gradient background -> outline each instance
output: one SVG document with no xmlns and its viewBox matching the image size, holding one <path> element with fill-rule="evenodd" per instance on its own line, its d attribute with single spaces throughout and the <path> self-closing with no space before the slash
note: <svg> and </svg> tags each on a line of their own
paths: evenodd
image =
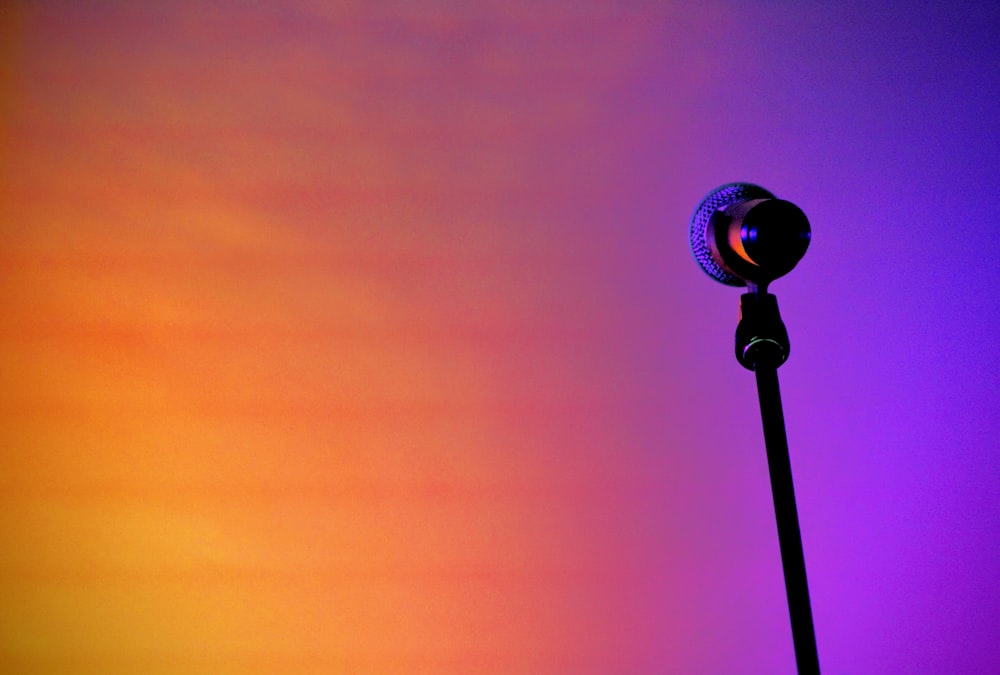
<svg viewBox="0 0 1000 675">
<path fill-rule="evenodd" d="M 995 49 L 1000 19 L 996 3 L 816 3 L 298 2 L 279 3 L 6 2 L 0 13 L 2 61 L 0 161 L 0 669 L 7 673 L 793 673 L 794 662 L 753 377 L 731 355 L 739 291 L 713 283 L 690 260 L 686 221 L 703 193 L 729 180 L 753 180 L 801 206 L 813 221 L 814 243 L 800 268 L 774 286 L 793 342 L 792 359 L 780 370 L 820 656 L 825 673 L 983 673 L 1000 671 L 1000 515 L 997 202 L 1000 195 L 1000 70 Z"/>
</svg>

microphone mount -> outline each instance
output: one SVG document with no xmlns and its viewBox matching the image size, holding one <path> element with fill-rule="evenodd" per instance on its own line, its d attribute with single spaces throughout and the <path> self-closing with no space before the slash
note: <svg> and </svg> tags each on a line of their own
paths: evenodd
<svg viewBox="0 0 1000 675">
<path fill-rule="evenodd" d="M 740 316 L 735 335 L 735 354 L 739 363 L 749 370 L 754 371 L 761 367 L 779 368 L 787 359 L 790 349 L 788 334 L 779 313 L 776 296 L 757 290 L 741 295 Z"/>
</svg>

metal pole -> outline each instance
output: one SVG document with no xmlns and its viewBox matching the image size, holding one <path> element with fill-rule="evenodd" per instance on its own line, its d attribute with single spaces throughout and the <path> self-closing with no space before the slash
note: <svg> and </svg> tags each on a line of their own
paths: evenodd
<svg viewBox="0 0 1000 675">
<path fill-rule="evenodd" d="M 766 363 L 758 363 L 755 370 L 780 548 L 797 666 L 799 675 L 819 675 L 818 653 L 807 582 L 803 549 L 793 485 L 790 461 L 776 366 Z"/>
</svg>

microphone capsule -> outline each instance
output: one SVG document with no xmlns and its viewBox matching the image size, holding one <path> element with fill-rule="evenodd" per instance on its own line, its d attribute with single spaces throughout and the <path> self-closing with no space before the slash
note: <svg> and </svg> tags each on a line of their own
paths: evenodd
<svg viewBox="0 0 1000 675">
<path fill-rule="evenodd" d="M 762 187 L 748 183 L 731 183 L 720 186 L 704 197 L 692 214 L 689 235 L 690 247 L 697 263 L 709 276 L 723 284 L 734 286 L 746 286 L 746 280 L 728 268 L 723 260 L 712 250 L 716 248 L 714 232 L 709 233 L 709 225 L 712 218 L 718 211 L 734 205 L 753 200 L 774 199 L 774 195 Z"/>
<path fill-rule="evenodd" d="M 811 228 L 805 215 L 795 204 L 777 198 L 771 193 L 758 186 L 744 183 L 735 183 L 722 186 L 708 195 L 700 204 L 693 215 L 690 234 L 692 250 L 697 261 L 704 271 L 717 280 L 728 285 L 741 286 L 748 284 L 764 285 L 788 273 L 804 255 L 811 239 Z"/>
</svg>

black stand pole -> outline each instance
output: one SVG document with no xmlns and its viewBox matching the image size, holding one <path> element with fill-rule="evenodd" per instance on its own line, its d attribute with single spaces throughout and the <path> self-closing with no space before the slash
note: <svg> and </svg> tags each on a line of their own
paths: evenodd
<svg viewBox="0 0 1000 675">
<path fill-rule="evenodd" d="M 819 675 L 819 664 L 807 582 L 803 549 L 794 492 L 788 446 L 777 374 L 777 369 L 787 358 L 789 350 L 788 336 L 779 314 L 775 297 L 759 289 L 741 296 L 741 316 L 736 335 L 736 353 L 741 365 L 755 371 L 777 526 L 798 674 L 803 675 Z"/>
</svg>

